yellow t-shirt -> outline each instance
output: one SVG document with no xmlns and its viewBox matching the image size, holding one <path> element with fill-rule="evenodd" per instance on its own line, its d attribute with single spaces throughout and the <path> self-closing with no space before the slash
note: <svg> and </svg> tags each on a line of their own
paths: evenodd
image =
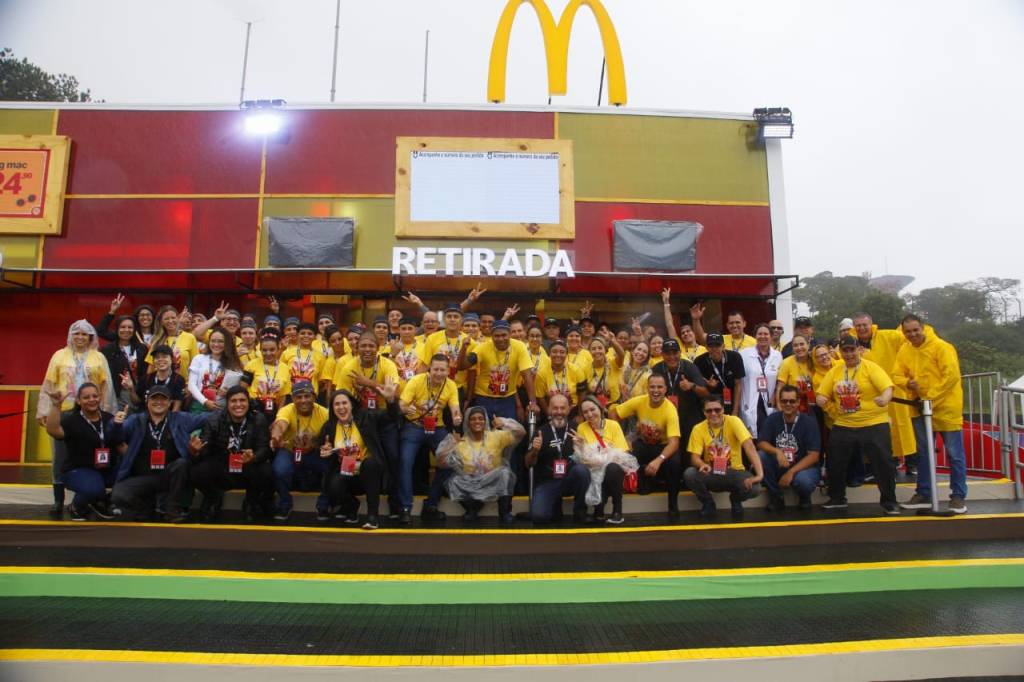
<svg viewBox="0 0 1024 682">
<path fill-rule="evenodd" d="M 567 363 L 576 366 L 581 372 L 585 376 L 589 375 L 589 370 L 593 363 L 593 359 L 591 353 L 585 347 L 576 352 L 567 352 Z"/>
<path fill-rule="evenodd" d="M 651 406 L 649 396 L 638 396 L 630 399 L 614 408 L 617 415 L 621 418 L 637 417 L 637 423 L 638 435 L 645 444 L 666 444 L 671 437 L 681 437 L 677 408 L 666 398 L 656 407 Z"/>
<path fill-rule="evenodd" d="M 709 422 L 705 420 L 695 426 L 691 432 L 687 449 L 689 453 L 698 455 L 705 463 L 712 464 L 712 456 L 709 447 L 714 440 L 728 445 L 730 450 L 730 468 L 738 470 L 744 470 L 742 450 L 742 444 L 753 438 L 741 419 L 731 415 L 726 415 L 721 430 L 714 430 L 710 427 Z"/>
<path fill-rule="evenodd" d="M 825 377 L 820 387 L 820 393 L 834 402 L 838 410 L 835 420 L 836 427 L 860 428 L 889 423 L 889 414 L 888 407 L 880 407 L 874 403 L 874 399 L 894 384 L 885 371 L 872 361 L 862 359 L 857 368 L 851 371 L 844 363 L 835 364 L 832 369 Z M 849 395 L 849 407 L 844 406 L 843 394 Z"/>
<path fill-rule="evenodd" d="M 468 344 L 466 351 L 468 353 L 473 350 L 475 344 L 466 333 L 460 333 L 458 338 L 448 339 L 443 328 L 427 337 L 426 343 L 420 349 L 419 361 L 425 366 L 429 367 L 431 357 L 436 354 L 441 353 L 448 356 L 451 368 L 454 368 L 463 344 Z M 466 386 L 466 369 L 449 375 L 460 388 Z"/>
<path fill-rule="evenodd" d="M 550 359 L 542 345 L 540 348 L 538 354 L 535 355 L 527 344 L 527 352 L 530 358 L 532 368 L 533 368 L 535 378 L 544 366 L 550 366 Z M 522 374 L 520 374 L 519 380 L 517 386 L 522 386 Z"/>
<path fill-rule="evenodd" d="M 455 453 L 461 460 L 461 466 L 464 474 L 486 473 L 495 469 L 503 464 L 503 452 L 515 442 L 515 438 L 510 431 L 503 429 L 499 430 L 488 430 L 484 435 L 483 443 L 472 440 L 468 437 L 463 437 L 456 446 Z"/>
<path fill-rule="evenodd" d="M 262 357 L 262 354 L 258 347 L 248 351 L 243 351 L 239 347 L 239 361 L 243 368 L 255 359 Z"/>
<path fill-rule="evenodd" d="M 325 362 L 330 358 L 335 358 L 335 353 L 332 347 L 326 340 L 318 338 L 313 341 L 312 346 L 323 358 Z M 351 349 L 347 339 L 342 338 L 343 350 L 343 355 L 351 355 Z"/>
<path fill-rule="evenodd" d="M 375 405 L 375 409 L 383 409 L 385 400 L 378 392 L 372 389 L 359 389 L 350 375 L 356 373 L 380 384 L 392 383 L 397 387 L 399 380 L 398 372 L 395 365 L 390 359 L 377 355 L 374 366 L 370 368 L 362 368 L 359 356 L 349 358 L 338 364 L 333 379 L 334 390 L 343 389 L 348 391 L 359 398 L 363 407 L 369 407 L 371 399 Z"/>
<path fill-rule="evenodd" d="M 569 397 L 571 405 L 577 405 L 577 385 L 586 379 L 576 366 L 566 363 L 560 372 L 555 372 L 549 361 L 546 366 L 542 367 L 535 378 L 535 393 L 538 398 L 546 398 L 559 392 Z"/>
<path fill-rule="evenodd" d="M 647 385 L 651 370 L 648 365 L 638 369 L 633 369 L 627 364 L 622 373 L 622 382 L 626 387 L 628 391 L 628 395 L 621 396 L 625 399 L 633 398 L 647 395 Z"/>
<path fill-rule="evenodd" d="M 195 336 L 188 332 L 181 332 L 173 337 L 168 336 L 161 343 L 171 347 L 173 355 L 173 365 L 182 376 L 187 380 L 191 360 L 199 354 L 199 349 Z M 146 355 L 146 362 L 152 366 L 152 353 Z"/>
<path fill-rule="evenodd" d="M 347 426 L 343 425 L 339 422 L 336 426 L 334 435 L 333 446 L 337 448 L 343 448 L 338 452 L 339 460 L 343 456 L 356 456 L 357 460 L 361 461 L 365 459 L 368 453 L 363 439 L 357 426 L 353 423 Z"/>
<path fill-rule="evenodd" d="M 617 422 L 605 419 L 601 434 L 606 446 L 629 452 L 629 445 L 620 426 Z M 583 439 L 588 444 L 596 444 L 599 442 L 590 424 L 584 421 L 578 425 L 576 431 Z"/>
<path fill-rule="evenodd" d="M 681 352 L 682 356 L 692 362 L 701 355 L 707 353 L 707 350 L 705 346 L 699 344 L 689 347 L 683 347 L 680 341 Z"/>
<path fill-rule="evenodd" d="M 304 349 L 296 346 L 286 349 L 281 356 L 281 362 L 287 366 L 293 383 L 297 378 L 303 378 L 312 382 L 315 389 L 320 379 L 322 370 L 325 361 L 323 355 L 314 348 Z"/>
<path fill-rule="evenodd" d="M 488 397 L 509 397 L 515 394 L 522 373 L 533 370 L 533 363 L 526 345 L 516 339 L 510 339 L 508 349 L 499 352 L 491 339 L 476 345 L 472 352 L 476 355 L 477 361 L 475 366 L 477 373 L 474 391 L 476 395 Z"/>
<path fill-rule="evenodd" d="M 730 350 L 737 351 L 750 347 L 756 346 L 756 339 L 744 333 L 742 340 L 738 341 L 729 334 L 725 334 L 724 337 L 725 343 L 725 347 Z"/>
<path fill-rule="evenodd" d="M 592 365 L 588 377 L 588 390 L 595 395 L 604 395 L 608 400 L 609 404 L 618 402 L 620 398 L 620 385 L 622 378 L 622 369 L 607 361 L 603 369 Z"/>
<path fill-rule="evenodd" d="M 286 397 L 290 396 L 291 390 L 290 374 L 287 365 L 279 361 L 276 366 L 266 366 L 262 357 L 247 364 L 245 370 L 253 374 L 253 381 L 249 388 L 249 397 L 256 398 L 274 397 L 278 405 L 283 403 Z"/>
<path fill-rule="evenodd" d="M 99 351 L 88 350 L 84 353 L 76 353 L 69 348 L 64 348 L 55 352 L 51 358 L 44 378 L 56 389 L 60 390 L 66 396 L 61 410 L 68 410 L 74 407 L 78 389 L 84 383 L 94 383 L 99 387 L 101 399 L 106 395 L 107 360 Z M 111 377 L 112 381 L 120 379 Z"/>
<path fill-rule="evenodd" d="M 402 350 L 397 353 L 392 352 L 389 357 L 395 363 L 399 376 L 399 391 L 403 390 L 406 385 L 416 374 L 417 367 L 419 362 L 419 349 L 423 342 L 414 340 L 412 344 L 403 344 Z"/>
<path fill-rule="evenodd" d="M 787 384 L 797 387 L 803 394 L 807 389 L 812 389 L 813 383 L 813 372 L 808 369 L 806 363 L 802 364 L 798 362 L 796 356 L 789 356 L 783 360 L 778 373 L 777 380 L 777 385 L 781 386 Z"/>
<path fill-rule="evenodd" d="M 305 450 L 312 448 L 318 435 L 329 418 L 329 411 L 325 407 L 314 403 L 311 415 L 307 417 L 299 415 L 296 405 L 292 403 L 280 408 L 276 414 L 275 421 L 286 421 L 288 425 L 282 440 L 282 447 L 288 450 L 295 449 L 297 440 L 302 443 L 301 447 Z"/>
<path fill-rule="evenodd" d="M 443 385 L 440 389 L 430 386 L 430 378 L 428 374 L 419 374 L 412 377 L 401 391 L 400 400 L 416 409 L 416 415 L 410 419 L 422 425 L 422 416 L 433 413 L 438 419 L 438 425 L 440 425 L 441 411 L 446 407 L 454 411 L 458 406 L 458 389 L 453 381 L 446 378 Z"/>
</svg>

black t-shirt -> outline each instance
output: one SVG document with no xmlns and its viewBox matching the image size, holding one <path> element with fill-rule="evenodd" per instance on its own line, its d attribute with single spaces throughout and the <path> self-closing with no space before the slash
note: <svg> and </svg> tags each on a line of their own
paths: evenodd
<svg viewBox="0 0 1024 682">
<path fill-rule="evenodd" d="M 90 422 L 78 409 L 61 416 L 61 427 L 64 432 L 64 441 L 67 452 L 67 457 L 61 469 L 61 474 L 76 468 L 95 468 L 95 449 L 100 448 L 114 449 L 110 436 L 113 415 L 101 411 L 99 422 Z M 114 467 L 112 454 L 109 467 Z M 102 432 L 103 438 L 99 437 Z"/>
<path fill-rule="evenodd" d="M 541 427 L 539 433 L 542 443 L 534 469 L 536 480 L 549 480 L 554 478 L 554 460 L 561 458 L 569 461 L 574 449 L 573 440 L 569 431 L 570 425 L 567 420 L 565 425 L 560 428 L 555 428 L 550 422 Z M 567 462 L 567 472 L 571 462 Z"/>
<path fill-rule="evenodd" d="M 165 453 L 165 467 L 181 456 L 174 442 L 172 431 L 166 416 L 161 425 L 154 425 L 148 418 L 144 425 L 144 436 L 138 453 L 132 464 L 132 476 L 139 476 L 160 473 L 160 470 L 153 470 L 150 465 L 151 461 L 150 454 L 153 449 L 163 449 Z"/>
<path fill-rule="evenodd" d="M 765 441 L 774 446 L 781 449 L 788 446 L 796 448 L 794 462 L 798 461 L 804 457 L 808 451 L 820 451 L 820 434 L 817 422 L 813 416 L 806 414 L 798 414 L 795 423 L 787 424 L 784 420 L 783 412 L 774 412 L 766 418 L 760 430 L 757 441 Z"/>
<path fill-rule="evenodd" d="M 171 396 L 171 401 L 183 401 L 186 388 L 186 382 L 184 378 L 176 372 L 172 372 L 168 378 L 160 380 L 155 373 L 147 375 L 142 383 L 136 391 L 142 403 L 145 403 L 149 388 L 156 384 L 160 384 L 168 386 Z"/>
<path fill-rule="evenodd" d="M 705 379 L 709 380 L 713 378 L 720 384 L 710 391 L 714 394 L 721 394 L 721 385 L 723 384 L 733 392 L 737 381 L 745 377 L 744 361 L 738 352 L 725 349 L 722 361 L 716 362 L 712 359 L 710 353 L 702 354 L 693 361 Z"/>
<path fill-rule="evenodd" d="M 655 364 L 651 372 L 665 377 L 669 388 L 667 396 L 676 396 L 681 429 L 685 425 L 691 427 L 702 420 L 701 399 L 693 389 L 687 391 L 680 388 L 679 383 L 684 377 L 688 381 L 702 387 L 706 385 L 706 381 L 694 364 L 685 358 L 681 358 L 679 364 L 674 371 L 669 369 L 664 361 Z M 688 437 L 688 433 L 683 435 Z"/>
</svg>

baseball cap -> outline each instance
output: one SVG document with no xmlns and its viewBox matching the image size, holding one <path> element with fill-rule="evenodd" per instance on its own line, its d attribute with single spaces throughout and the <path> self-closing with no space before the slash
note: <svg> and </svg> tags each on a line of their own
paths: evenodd
<svg viewBox="0 0 1024 682">
<path fill-rule="evenodd" d="M 724 338 L 722 334 L 715 332 L 707 334 L 705 345 L 709 347 L 714 346 L 724 346 Z"/>
<path fill-rule="evenodd" d="M 470 312 L 463 315 L 463 321 L 474 321 L 479 322 L 480 319 L 478 314 Z"/>
<path fill-rule="evenodd" d="M 495 321 L 492 327 L 492 330 L 506 329 L 506 330 L 510 329 L 510 323 L 504 319 L 500 319 Z"/>
<path fill-rule="evenodd" d="M 839 344 L 839 348 L 855 348 L 859 346 L 859 343 L 857 339 L 851 336 L 845 335 L 840 339 Z"/>
<path fill-rule="evenodd" d="M 286 328 L 292 326 L 298 327 L 300 323 L 299 318 L 295 317 L 289 317 L 284 320 L 282 327 Z"/>
<path fill-rule="evenodd" d="M 399 326 L 411 325 L 415 327 L 419 325 L 418 321 L 411 317 L 405 316 L 400 319 Z"/>
<path fill-rule="evenodd" d="M 812 326 L 812 322 L 810 318 L 806 316 L 799 316 L 794 319 L 794 327 L 803 327 Z"/>
<path fill-rule="evenodd" d="M 462 314 L 462 310 L 459 304 L 453 303 L 447 303 L 444 308 L 444 313 L 453 312 L 457 313 Z"/>
<path fill-rule="evenodd" d="M 558 320 L 554 318 L 547 318 L 544 323 L 545 328 L 546 327 L 553 326 L 557 327 L 560 326 Z"/>
<path fill-rule="evenodd" d="M 662 350 L 663 354 L 669 352 L 680 352 L 680 346 L 677 340 L 673 339 L 668 339 L 663 341 Z"/>
<path fill-rule="evenodd" d="M 173 351 L 171 347 L 165 344 L 161 344 L 154 347 L 151 352 L 151 356 L 155 357 L 159 355 L 165 355 L 173 357 Z"/>
<path fill-rule="evenodd" d="M 160 384 L 156 384 L 149 388 L 146 398 L 147 400 L 157 395 L 165 397 L 169 399 L 171 398 L 171 392 L 168 386 Z"/>
<path fill-rule="evenodd" d="M 312 383 L 306 379 L 298 379 L 292 382 L 292 396 L 304 392 L 309 393 L 315 393 Z"/>
</svg>

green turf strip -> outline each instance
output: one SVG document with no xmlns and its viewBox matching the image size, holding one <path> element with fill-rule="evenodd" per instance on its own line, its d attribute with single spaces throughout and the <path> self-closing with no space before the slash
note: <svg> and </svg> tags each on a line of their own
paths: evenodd
<svg viewBox="0 0 1024 682">
<path fill-rule="evenodd" d="M 220 578 L 175 576 L 0 573 L 0 597 L 62 596 L 71 597 L 149 598 L 254 602 L 350 604 L 406 604 L 597 603 L 601 602 L 718 599 L 889 591 L 900 590 L 1024 587 L 1024 572 L 1020 565 L 912 567 L 785 574 L 688 577 L 539 580 L 453 581 L 449 580 L 355 581 Z"/>
</svg>

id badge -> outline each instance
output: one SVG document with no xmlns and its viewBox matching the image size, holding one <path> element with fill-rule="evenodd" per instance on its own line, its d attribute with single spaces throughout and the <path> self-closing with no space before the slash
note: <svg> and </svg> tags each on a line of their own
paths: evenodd
<svg viewBox="0 0 1024 682">
<path fill-rule="evenodd" d="M 677 409 L 678 407 L 678 396 L 674 395 L 670 395 L 666 396 L 667 400 L 671 402 Z"/>
<path fill-rule="evenodd" d="M 407 368 L 402 370 L 401 371 L 401 376 L 403 380 L 407 381 L 411 379 L 415 376 L 415 369 L 411 368 Z"/>
<path fill-rule="evenodd" d="M 96 448 L 94 451 L 94 467 L 98 469 L 104 469 L 109 467 L 110 463 L 110 450 L 106 448 Z"/>
<path fill-rule="evenodd" d="M 377 401 L 375 397 L 371 396 L 366 396 L 366 405 L 367 409 L 375 409 L 377 405 Z"/>
<path fill-rule="evenodd" d="M 498 386 L 498 393 L 504 395 L 507 391 L 507 383 L 499 383 Z"/>
<path fill-rule="evenodd" d="M 165 450 L 161 449 L 155 449 L 150 451 L 150 468 L 154 470 L 162 470 L 165 468 L 166 456 Z"/>
<path fill-rule="evenodd" d="M 722 395 L 723 401 L 725 406 L 732 406 L 732 390 L 728 387 L 723 385 Z"/>
<path fill-rule="evenodd" d="M 238 452 L 229 453 L 228 463 L 229 473 L 237 474 L 242 473 L 243 467 L 242 453 Z"/>
<path fill-rule="evenodd" d="M 424 415 L 422 418 L 423 429 L 425 434 L 434 434 L 436 430 L 437 422 L 437 416 L 430 414 L 432 415 Z"/>
<path fill-rule="evenodd" d="M 264 411 L 268 413 L 273 413 L 275 410 L 275 399 L 272 397 L 265 397 L 263 400 L 264 407 Z"/>
<path fill-rule="evenodd" d="M 567 460 L 560 458 L 553 461 L 553 472 L 555 478 L 562 478 L 565 476 L 567 469 Z"/>
<path fill-rule="evenodd" d="M 789 464 L 793 464 L 795 460 L 796 449 L 791 447 L 783 447 L 782 451 L 786 459 Z"/>
<path fill-rule="evenodd" d="M 345 455 L 341 457 L 340 464 L 340 474 L 344 476 L 354 476 L 356 472 L 358 461 L 355 456 Z"/>
<path fill-rule="evenodd" d="M 729 459 L 728 455 L 720 454 L 713 457 L 712 465 L 713 473 L 716 475 L 725 475 L 728 467 L 728 463 Z"/>
<path fill-rule="evenodd" d="M 295 448 L 293 453 L 294 459 L 294 463 L 301 464 L 302 460 L 303 452 L 301 448 Z"/>
<path fill-rule="evenodd" d="M 762 375 L 763 376 L 756 377 L 756 383 L 758 392 L 767 392 L 768 388 L 768 382 L 767 377 Z"/>
</svg>

